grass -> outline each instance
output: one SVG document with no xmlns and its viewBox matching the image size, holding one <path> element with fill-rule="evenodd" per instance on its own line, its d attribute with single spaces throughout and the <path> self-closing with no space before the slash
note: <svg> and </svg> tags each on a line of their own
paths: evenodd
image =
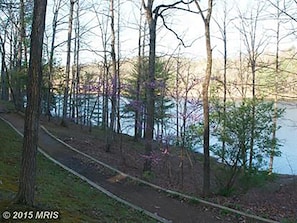
<svg viewBox="0 0 297 223">
<path fill-rule="evenodd" d="M 83 181 L 64 170 L 60 167 L 45 158 L 45 157 L 38 153 L 37 158 L 37 183 L 35 201 L 35 210 L 50 210 L 59 211 L 60 215 L 59 222 L 122 222 L 156 222 L 156 221 L 139 212 L 120 203 L 106 196 Z M 5 210 L 26 210 L 31 208 L 21 206 L 17 206 L 11 202 L 16 194 L 18 189 L 18 179 L 20 167 L 22 140 L 20 136 L 11 129 L 7 124 L 0 120 L 0 140 L 1 144 L 0 155 L 0 214 Z"/>
<path fill-rule="evenodd" d="M 11 101 L 7 101 L 3 100 L 0 99 L 0 104 L 4 106 L 2 107 L 4 107 L 10 112 L 11 112 L 15 111 L 15 107 L 13 103 Z"/>
</svg>

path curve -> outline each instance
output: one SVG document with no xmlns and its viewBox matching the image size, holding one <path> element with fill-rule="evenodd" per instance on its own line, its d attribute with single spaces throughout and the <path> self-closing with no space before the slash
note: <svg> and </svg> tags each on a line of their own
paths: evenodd
<svg viewBox="0 0 297 223">
<path fill-rule="evenodd" d="M 214 213 L 210 207 L 211 206 L 222 209 L 254 219 L 260 222 L 266 222 L 275 223 L 275 221 L 248 214 L 216 204 L 205 201 L 201 199 L 178 193 L 178 192 L 167 190 L 135 178 L 110 167 L 106 164 L 99 161 L 73 148 L 64 142 L 58 139 L 43 127 L 39 134 L 39 140 L 40 152 L 51 160 L 87 182 L 96 188 L 119 201 L 139 210 L 161 222 L 200 222 L 227 222 Z M 12 124 L 19 131 L 23 132 L 23 119 L 19 115 L 13 114 L 3 114 L 2 116 Z M 177 200 L 167 195 L 169 194 L 200 202 L 200 204 L 193 205 L 183 201 L 183 199 Z M 110 180 L 114 175 L 111 173 L 106 173 L 103 168 L 107 167 L 118 174 L 122 175 L 119 181 L 114 181 Z M 136 184 L 126 179 L 128 178 L 138 182 Z M 143 199 L 148 201 L 144 205 Z"/>
<path fill-rule="evenodd" d="M 159 222 L 166 223 L 170 223 L 173 221 L 170 221 L 157 215 L 156 213 L 152 213 L 121 198 L 113 194 L 109 191 L 90 180 L 84 176 L 64 165 L 50 156 L 40 148 L 38 146 L 38 151 L 48 159 L 61 167 L 65 170 L 69 172 L 78 177 L 89 184 L 90 185 L 106 195 L 119 202 L 145 214 L 150 217 L 158 221 Z M 18 130 L 14 125 L 4 118 L 0 116 L 1 121 L 2 120 L 6 123 L 15 131 L 21 136 L 23 137 L 23 133 Z"/>
</svg>

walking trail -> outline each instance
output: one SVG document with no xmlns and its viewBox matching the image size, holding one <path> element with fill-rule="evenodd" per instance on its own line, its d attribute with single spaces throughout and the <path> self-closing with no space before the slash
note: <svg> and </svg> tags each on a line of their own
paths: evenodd
<svg viewBox="0 0 297 223">
<path fill-rule="evenodd" d="M 196 202 L 189 203 L 186 199 L 179 198 L 176 196 L 171 196 L 163 191 L 151 187 L 142 183 L 136 182 L 130 178 L 128 179 L 126 175 L 117 173 L 109 170 L 94 159 L 88 155 L 86 156 L 71 149 L 64 143 L 62 143 L 51 136 L 41 127 L 39 134 L 39 147 L 53 159 L 64 165 L 68 169 L 72 170 L 74 174 L 77 173 L 90 183 L 91 182 L 94 186 L 98 185 L 98 188 L 102 188 L 110 195 L 118 198 L 126 203 L 130 204 L 134 207 L 145 210 L 144 212 L 153 216 L 158 221 L 164 222 L 201 223 L 232 222 L 245 222 L 243 217 L 234 214 L 222 215 L 222 211 L 218 208 Z M 2 113 L 1 116 L 15 127 L 18 131 L 23 132 L 24 121 L 22 116 L 14 113 Z M 262 222 L 258 220 L 253 220 L 253 222 Z"/>
</svg>

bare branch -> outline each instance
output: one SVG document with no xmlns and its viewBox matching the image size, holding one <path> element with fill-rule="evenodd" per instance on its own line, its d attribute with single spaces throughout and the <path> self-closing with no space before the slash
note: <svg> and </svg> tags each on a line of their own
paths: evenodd
<svg viewBox="0 0 297 223">
<path fill-rule="evenodd" d="M 160 11 L 160 15 L 161 14 L 166 11 L 170 9 L 176 9 L 189 12 L 197 14 L 199 14 L 199 12 L 194 11 L 189 9 L 189 8 L 187 9 L 179 7 L 176 6 L 180 4 L 189 5 L 191 4 L 195 1 L 193 0 L 192 0 L 188 2 L 182 1 L 183 0 L 176 2 L 172 4 L 167 5 L 163 4 L 160 5 L 156 7 L 154 11 L 152 12 L 157 13 L 158 13 L 161 8 L 162 10 Z"/>
<path fill-rule="evenodd" d="M 205 22 L 206 19 L 203 13 L 203 11 L 201 7 L 200 6 L 200 5 L 197 0 L 195 0 L 195 3 L 199 11 L 204 22 Z"/>
<path fill-rule="evenodd" d="M 296 23 L 297 21 L 297 19 L 295 18 L 284 10 L 279 8 L 277 5 L 270 0 L 268 0 L 268 2 L 282 13 L 283 13 L 291 19 L 295 21 Z M 297 0 L 295 0 L 294 1 L 297 5 Z"/>
<path fill-rule="evenodd" d="M 184 47 L 189 47 L 187 46 L 186 46 L 182 38 L 180 38 L 178 34 L 172 29 L 169 27 L 167 25 L 163 16 L 163 15 L 160 14 L 160 16 L 162 20 L 163 24 L 165 27 L 167 29 L 175 35 L 176 37 L 181 43 Z"/>
<path fill-rule="evenodd" d="M 155 13 L 155 19 L 158 19 L 156 18 L 161 17 L 163 24 L 167 30 L 168 30 L 173 33 L 176 37 L 181 43 L 185 48 L 188 47 L 189 47 L 193 44 L 189 45 L 186 45 L 181 37 L 171 28 L 167 25 L 165 19 L 163 15 L 163 13 L 170 9 L 174 9 L 179 10 L 186 11 L 191 13 L 200 14 L 200 12 L 198 12 L 188 9 L 180 7 L 177 6 L 181 4 L 185 5 L 189 5 L 191 4 L 196 0 L 185 1 L 181 0 L 171 4 L 163 4 L 159 5 L 154 9 L 153 13 Z"/>
</svg>

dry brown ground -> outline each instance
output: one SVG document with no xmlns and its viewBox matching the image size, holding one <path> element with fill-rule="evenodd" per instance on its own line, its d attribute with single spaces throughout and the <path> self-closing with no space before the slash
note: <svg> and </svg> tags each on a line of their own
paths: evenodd
<svg viewBox="0 0 297 223">
<path fill-rule="evenodd" d="M 197 196 L 201 195 L 203 176 L 202 156 L 195 153 L 186 152 L 182 155 L 180 150 L 169 148 L 169 154 L 164 154 L 165 148 L 161 145 L 156 143 L 154 150 L 153 175 L 149 176 L 144 176 L 142 170 L 144 159 L 144 146 L 143 142 L 134 142 L 133 138 L 126 135 L 116 136 L 111 144 L 110 151 L 106 153 L 106 139 L 104 133 L 94 127 L 90 133 L 88 128 L 70 123 L 68 127 L 61 127 L 58 121 L 52 120 L 50 123 L 44 120 L 43 123 L 47 128 L 65 142 L 97 159 L 133 176 L 145 179 L 153 183 L 166 188 Z M 229 197 L 224 197 L 214 193 L 209 199 L 217 203 L 268 218 L 284 222 L 297 222 L 297 180 L 296 176 L 286 175 L 278 175 L 276 178 L 260 186 L 250 188 L 249 190 L 239 190 Z M 218 176 L 212 172 L 211 183 L 213 191 L 217 191 L 218 181 Z M 213 166 L 218 165 L 213 161 Z"/>
</svg>

